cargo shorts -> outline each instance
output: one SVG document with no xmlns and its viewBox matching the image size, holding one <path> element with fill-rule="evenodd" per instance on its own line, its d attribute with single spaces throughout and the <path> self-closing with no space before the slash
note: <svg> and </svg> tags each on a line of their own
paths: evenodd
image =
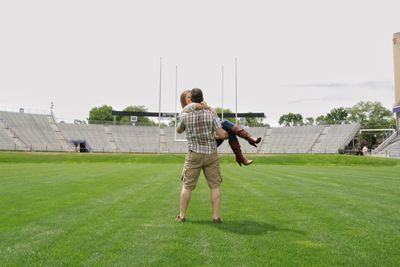
<svg viewBox="0 0 400 267">
<path fill-rule="evenodd" d="M 201 171 L 202 169 L 204 174 L 208 185 L 210 189 L 213 189 L 219 187 L 223 179 L 220 172 L 220 165 L 218 153 L 206 154 L 198 153 L 190 151 L 186 156 L 184 167 L 182 173 L 181 180 L 184 187 L 191 190 L 195 189 Z"/>
</svg>

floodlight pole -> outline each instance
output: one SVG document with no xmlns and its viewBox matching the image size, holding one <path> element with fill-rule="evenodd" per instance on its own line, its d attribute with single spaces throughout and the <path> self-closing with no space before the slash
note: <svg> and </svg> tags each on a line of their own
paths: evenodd
<svg viewBox="0 0 400 267">
<path fill-rule="evenodd" d="M 174 132 L 175 136 L 175 140 L 177 140 L 177 130 L 176 132 L 177 124 L 177 102 L 178 92 L 177 94 L 178 86 L 178 66 L 176 66 L 175 84 L 175 130 Z"/>
<path fill-rule="evenodd" d="M 236 125 L 238 124 L 237 111 L 237 100 L 238 96 L 237 79 L 237 58 L 235 58 L 235 119 Z"/>
<path fill-rule="evenodd" d="M 221 116 L 221 120 L 225 119 L 224 118 L 224 67 L 222 64 L 222 105 Z"/>
<path fill-rule="evenodd" d="M 161 97 L 162 79 L 162 59 L 160 56 L 160 69 L 159 86 L 159 113 L 158 117 L 159 125 L 159 136 L 158 153 L 162 152 L 161 151 Z"/>
<path fill-rule="evenodd" d="M 51 109 L 51 115 L 54 119 L 54 111 L 53 113 L 54 104 L 55 103 L 51 102 L 50 111 Z"/>
<path fill-rule="evenodd" d="M 393 34 L 393 50 L 394 66 L 394 70 L 395 92 L 395 101 L 393 109 L 393 113 L 394 111 L 396 115 L 396 127 L 398 132 L 400 132 L 400 32 L 398 32 Z"/>
</svg>

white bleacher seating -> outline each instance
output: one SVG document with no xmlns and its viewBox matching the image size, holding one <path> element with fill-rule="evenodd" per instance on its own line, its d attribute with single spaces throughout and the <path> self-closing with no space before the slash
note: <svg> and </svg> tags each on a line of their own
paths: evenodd
<svg viewBox="0 0 400 267">
<path fill-rule="evenodd" d="M 50 115 L 29 114 L 14 112 L 6 112 L 0 111 L 0 117 L 4 122 L 18 137 L 21 140 L 30 147 L 28 148 L 35 151 L 64 151 L 65 144 L 62 143 L 56 135 L 50 124 Z"/>
<path fill-rule="evenodd" d="M 391 142 L 384 147 L 379 153 L 381 155 L 385 155 L 391 157 L 400 157 L 400 134 L 397 133 L 397 136 L 390 141 Z"/>
<path fill-rule="evenodd" d="M 151 153 L 155 153 L 158 151 L 159 137 L 159 127 L 135 126 L 108 126 L 116 144 L 120 152 L 128 152 Z"/>
<path fill-rule="evenodd" d="M 154 153 L 160 152 L 173 153 L 186 153 L 188 148 L 185 133 L 177 135 L 174 127 L 142 126 L 129 126 L 56 123 L 50 115 L 41 115 L 10 112 L 0 112 L 0 150 L 23 150 L 31 147 L 35 151 L 68 151 L 65 147 L 66 141 L 77 140 L 84 140 L 92 152 L 121 152 Z M 340 125 L 306 126 L 269 128 L 263 127 L 255 127 L 245 128 L 252 136 L 263 138 L 257 148 L 252 146 L 245 140 L 238 137 L 243 153 L 336 153 L 350 142 L 360 128 L 360 124 L 344 124 Z M 394 153 L 400 153 L 400 142 L 397 137 L 388 148 Z M 233 153 L 226 139 L 218 149 L 219 153 Z"/>
<path fill-rule="evenodd" d="M 66 139 L 71 142 L 71 140 L 85 140 L 87 144 L 90 148 L 92 152 L 116 152 L 111 146 L 103 125 L 98 125 L 92 124 L 88 125 L 82 124 L 76 124 L 58 123 L 57 126 L 63 133 Z"/>
</svg>

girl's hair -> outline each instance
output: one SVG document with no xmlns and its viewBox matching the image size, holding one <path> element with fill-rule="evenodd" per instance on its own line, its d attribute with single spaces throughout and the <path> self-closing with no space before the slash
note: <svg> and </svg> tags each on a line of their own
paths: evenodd
<svg viewBox="0 0 400 267">
<path fill-rule="evenodd" d="M 192 90 L 186 90 L 182 92 L 180 96 L 180 100 L 182 108 L 183 108 L 187 105 L 186 102 L 186 95 L 192 92 L 190 91 Z"/>
</svg>

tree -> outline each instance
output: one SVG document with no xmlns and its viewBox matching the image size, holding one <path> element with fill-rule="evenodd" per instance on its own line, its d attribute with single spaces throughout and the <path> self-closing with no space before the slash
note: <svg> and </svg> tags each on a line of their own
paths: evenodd
<svg viewBox="0 0 400 267">
<path fill-rule="evenodd" d="M 173 118 L 169 121 L 168 126 L 171 127 L 175 127 L 175 118 Z M 179 122 L 179 119 L 176 121 Z"/>
<path fill-rule="evenodd" d="M 339 124 L 343 122 L 347 122 L 348 116 L 348 109 L 347 109 L 343 107 L 338 107 L 340 108 L 335 108 L 333 109 L 328 113 L 324 116 L 324 115 L 319 116 L 316 118 L 316 122 L 318 125 L 325 124 Z"/>
<path fill-rule="evenodd" d="M 289 114 L 285 114 L 280 117 L 279 122 L 280 125 L 289 126 L 294 126 L 303 125 L 303 118 L 301 114 L 287 113 Z"/>
<path fill-rule="evenodd" d="M 105 121 L 112 121 L 113 119 L 112 110 L 112 106 L 104 105 L 100 107 L 95 107 L 90 110 L 89 112 L 89 116 L 88 120 L 89 124 L 101 123 Z"/>
<path fill-rule="evenodd" d="M 225 118 L 224 116 L 224 120 L 227 120 L 235 124 L 236 122 L 235 118 Z M 216 106 L 215 111 L 220 114 L 222 113 L 222 108 L 218 107 L 217 108 Z M 226 113 L 231 113 L 233 112 L 229 109 L 223 109 L 223 113 L 225 114 Z"/>
<path fill-rule="evenodd" d="M 263 122 L 264 118 L 262 117 L 246 117 L 245 119 L 247 126 L 252 127 L 262 127 L 266 126 Z"/>
<path fill-rule="evenodd" d="M 367 129 L 388 129 L 386 128 L 392 129 L 396 127 L 395 123 L 395 119 L 392 112 L 384 107 L 382 105 L 380 102 L 371 102 L 369 101 L 365 102 L 361 101 L 349 109 L 349 121 L 354 122 L 359 122 L 362 128 Z M 377 146 L 382 140 L 386 138 L 387 133 L 381 132 L 365 132 L 360 135 L 360 144 L 366 145 L 370 148 Z"/>
<path fill-rule="evenodd" d="M 365 102 L 361 101 L 352 107 L 348 109 L 349 115 L 349 121 L 354 122 L 359 122 L 363 128 L 375 129 L 384 128 L 395 128 L 395 119 L 392 112 L 386 108 L 382 106 L 381 102 L 371 102 L 369 101 Z"/>
<path fill-rule="evenodd" d="M 337 124 L 348 121 L 347 120 L 348 114 L 347 108 L 346 110 L 344 107 L 338 107 L 340 108 L 335 108 L 330 111 L 330 113 L 326 114 L 325 118 L 329 125 L 330 124 Z"/>
<path fill-rule="evenodd" d="M 139 125 L 155 125 L 155 122 L 153 121 L 147 117 L 141 116 L 139 116 L 138 115 L 136 124 Z M 147 112 L 147 108 L 146 107 L 142 105 L 137 105 L 139 106 L 129 106 L 124 109 L 123 110 L 123 111 L 136 112 Z M 129 116 L 118 116 L 117 119 L 121 124 L 130 124 L 131 122 L 131 117 Z"/>
<path fill-rule="evenodd" d="M 311 117 L 307 117 L 306 119 L 305 117 L 304 124 L 305 125 L 310 126 L 314 125 L 315 120 L 313 120 L 315 119 Z"/>
<path fill-rule="evenodd" d="M 315 122 L 316 125 L 322 125 L 326 124 L 325 121 L 325 116 L 323 115 L 319 115 L 321 116 L 316 117 Z"/>
</svg>

